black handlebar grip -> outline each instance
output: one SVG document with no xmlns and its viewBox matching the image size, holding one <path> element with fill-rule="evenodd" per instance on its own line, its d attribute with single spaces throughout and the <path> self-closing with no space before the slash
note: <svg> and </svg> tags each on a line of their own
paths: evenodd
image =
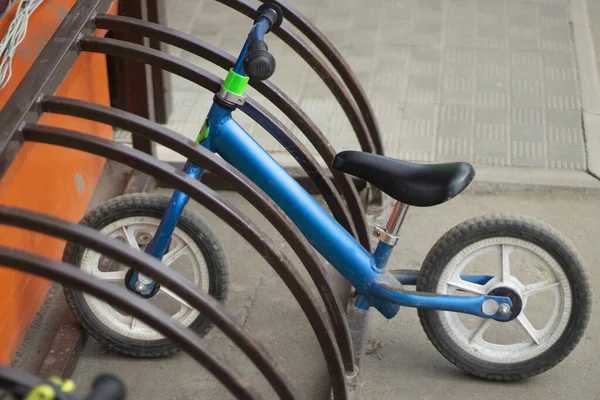
<svg viewBox="0 0 600 400">
<path fill-rule="evenodd" d="M 274 73 L 276 66 L 275 58 L 268 52 L 268 47 L 264 41 L 254 41 L 250 44 L 247 56 L 244 60 L 243 67 L 245 72 L 248 77 L 260 80 L 265 80 L 270 78 Z"/>
<path fill-rule="evenodd" d="M 284 16 L 281 8 L 277 4 L 271 3 L 264 3 L 258 7 L 256 17 L 254 21 L 256 23 L 260 17 L 264 17 L 268 18 L 271 22 L 271 26 L 270 31 L 278 27 L 282 24 Z"/>
<path fill-rule="evenodd" d="M 124 400 L 126 396 L 126 390 L 124 385 L 120 378 L 110 374 L 104 374 L 97 377 L 92 385 L 93 391 L 85 400 Z"/>
</svg>

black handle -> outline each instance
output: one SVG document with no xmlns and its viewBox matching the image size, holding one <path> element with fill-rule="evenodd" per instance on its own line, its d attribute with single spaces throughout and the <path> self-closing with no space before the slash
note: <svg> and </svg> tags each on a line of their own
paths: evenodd
<svg viewBox="0 0 600 400">
<path fill-rule="evenodd" d="M 267 44 L 262 40 L 251 40 L 246 58 L 244 59 L 243 66 L 245 72 L 248 77 L 262 81 L 270 78 L 275 71 L 276 65 L 275 58 L 269 53 Z M 270 28 L 264 34 L 280 26 L 283 20 L 283 12 L 279 6 L 273 3 L 263 3 L 257 10 L 257 16 L 255 19 L 255 24 L 262 18 L 267 18 L 270 22 Z"/>
<path fill-rule="evenodd" d="M 258 7 L 256 11 L 257 13 L 253 23 L 257 23 L 258 19 L 264 17 L 269 19 L 271 23 L 271 28 L 265 33 L 269 32 L 278 27 L 282 24 L 284 16 L 281 8 L 277 4 L 273 3 L 264 3 Z"/>
<path fill-rule="evenodd" d="M 270 78 L 273 74 L 275 72 L 276 64 L 275 58 L 268 52 L 268 47 L 264 41 L 254 41 L 250 44 L 248 54 L 244 60 L 243 67 L 245 72 L 248 77 L 262 81 Z"/>
<path fill-rule="evenodd" d="M 120 378 L 110 374 L 104 374 L 97 377 L 92 385 L 93 391 L 85 400 L 124 400 L 126 395 L 126 390 L 124 385 Z"/>
</svg>

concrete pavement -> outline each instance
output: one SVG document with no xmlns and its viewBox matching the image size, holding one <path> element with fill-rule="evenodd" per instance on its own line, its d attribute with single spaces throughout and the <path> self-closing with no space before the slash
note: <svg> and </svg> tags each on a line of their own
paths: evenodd
<svg viewBox="0 0 600 400">
<path fill-rule="evenodd" d="M 595 309 L 586 335 L 574 353 L 554 369 L 538 377 L 516 384 L 497 384 L 479 381 L 466 377 L 444 359 L 428 341 L 420 326 L 415 310 L 404 308 L 395 319 L 388 321 L 373 311 L 371 340 L 383 347 L 367 356 L 362 383 L 361 399 L 392 399 L 411 398 L 432 400 L 473 399 L 492 395 L 497 399 L 543 399 L 552 394 L 557 398 L 597 399 L 600 387 L 596 372 L 600 365 L 600 354 L 594 349 L 600 346 L 600 339 L 595 333 L 600 327 L 599 311 Z M 232 284 L 228 307 L 273 354 L 289 376 L 303 398 L 318 399 L 327 397 L 326 369 L 314 335 L 301 311 L 283 284 L 260 257 L 238 235 L 201 207 L 191 204 L 192 208 L 207 220 L 222 242 L 227 244 L 227 257 L 231 270 Z M 547 189 L 536 194 L 504 191 L 487 192 L 477 183 L 473 189 L 444 205 L 428 209 L 411 209 L 404 224 L 400 242 L 391 262 L 391 267 L 417 269 L 431 246 L 444 232 L 462 220 L 485 213 L 506 212 L 530 215 L 541 219 L 558 229 L 571 241 L 582 255 L 592 276 L 594 289 L 600 286 L 600 254 L 597 250 L 597 222 L 600 218 L 599 197 L 597 189 L 590 193 L 572 189 L 557 194 Z M 168 359 L 156 360 L 134 360 L 105 353 L 103 348 L 90 339 L 79 361 L 73 377 L 82 385 L 102 371 L 118 372 L 127 382 L 132 400 L 152 398 L 177 399 L 201 398 L 206 400 L 230 398 L 227 392 L 189 357 L 180 354 Z M 275 398 L 273 393 L 265 390 L 266 384 L 256 370 L 234 346 L 216 329 L 207 336 L 208 344 L 249 377 L 251 383 L 262 389 L 267 398 Z M 278 236 L 265 219 L 232 192 L 222 194 L 253 219 L 296 261 L 292 251 Z M 372 219 L 380 218 L 387 212 L 379 212 Z M 304 274 L 302 266 L 297 263 L 299 269 Z"/>
<path fill-rule="evenodd" d="M 492 398 L 500 400 L 521 399 L 573 398 L 589 400 L 598 399 L 600 392 L 600 380 L 596 374 L 600 361 L 600 355 L 596 350 L 599 340 L 595 332 L 600 329 L 599 310 L 595 307 L 585 336 L 572 354 L 555 368 L 534 378 L 517 383 L 494 383 L 482 381 L 466 376 L 444 359 L 429 342 L 422 330 L 415 310 L 402 309 L 397 317 L 389 321 L 372 312 L 371 340 L 380 348 L 366 357 L 363 394 L 365 399 L 392 400 L 402 399 L 455 400 Z M 491 194 L 465 195 L 434 209 L 412 209 L 407 217 L 398 248 L 394 254 L 390 268 L 410 268 L 418 269 L 424 257 L 437 238 L 452 226 L 475 215 L 500 212 L 522 214 L 538 218 L 548 223 L 563 234 L 581 254 L 591 275 L 595 301 L 600 287 L 600 254 L 597 247 L 597 222 L 600 217 L 599 196 L 571 194 L 554 195 L 546 194 L 535 195 L 529 194 L 513 196 L 496 193 Z"/>
<path fill-rule="evenodd" d="M 541 0 L 509 1 L 485 0 L 371 1 L 367 7 L 359 0 L 307 0 L 290 2 L 315 23 L 342 52 L 365 88 L 379 119 L 386 155 L 414 161 L 464 160 L 484 165 L 521 166 L 555 169 L 587 170 L 586 137 L 582 125 L 582 92 L 590 86 L 591 74 L 579 74 L 582 60 L 594 60 L 584 0 Z M 278 68 L 272 81 L 285 90 L 318 124 L 337 150 L 359 148 L 352 129 L 337 102 L 314 72 L 280 40 L 271 35 L 268 40 L 271 51 L 277 58 Z M 250 25 L 248 19 L 213 1 L 176 0 L 169 10 L 169 25 L 222 48 L 236 55 Z M 173 78 L 175 108 L 168 126 L 187 136 L 194 138 L 210 103 L 211 95 L 179 78 Z M 235 115 L 240 121 L 270 152 L 277 156 L 284 151 L 268 134 L 247 118 Z M 223 71 L 198 58 L 172 48 L 173 53 L 223 76 Z M 160 147 L 158 155 L 165 160 L 180 160 L 176 155 Z M 270 107 L 286 124 L 290 123 L 281 113 Z"/>
</svg>

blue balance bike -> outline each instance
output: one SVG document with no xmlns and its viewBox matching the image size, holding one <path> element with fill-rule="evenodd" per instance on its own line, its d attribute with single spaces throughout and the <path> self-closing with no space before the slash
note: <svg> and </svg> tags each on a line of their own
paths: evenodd
<svg viewBox="0 0 600 400">
<path fill-rule="evenodd" d="M 478 217 L 461 223 L 442 236 L 429 251 L 419 272 L 391 271 L 385 267 L 396 242 L 409 206 L 426 207 L 442 204 L 462 192 L 474 178 L 474 169 L 469 163 L 415 164 L 365 152 L 345 151 L 336 155 L 332 168 L 369 182 L 396 201 L 386 226 L 378 226 L 373 230 L 379 241 L 374 254 L 367 251 L 232 118 L 232 113 L 244 100 L 244 89 L 249 79 L 267 79 L 274 72 L 275 62 L 263 38 L 283 17 L 277 6 L 262 6 L 238 59 L 214 100 L 197 140 L 200 145 L 218 154 L 261 188 L 289 217 L 319 253 L 349 281 L 356 291 L 356 306 L 362 309 L 375 308 L 387 318 L 393 318 L 402 306 L 417 308 L 422 327 L 432 343 L 449 361 L 470 374 L 491 380 L 516 380 L 541 373 L 555 366 L 571 352 L 582 337 L 590 316 L 591 298 L 589 279 L 579 255 L 560 235 L 542 223 L 523 217 L 497 216 Z M 170 198 L 149 194 L 122 195 L 88 213 L 82 222 L 159 259 L 168 267 L 177 269 L 221 302 L 226 301 L 228 276 L 223 249 L 205 222 L 185 208 L 189 196 L 176 190 Z M 83 326 L 97 339 L 112 349 L 131 356 L 156 357 L 171 354 L 177 350 L 172 343 L 136 319 L 82 292 L 66 288 L 66 297 Z M 199 313 L 166 288 L 161 287 L 147 277 L 81 246 L 68 243 L 63 260 L 109 282 L 124 285 L 150 301 L 162 301 L 174 319 L 203 335 L 212 327 Z M 201 177 L 203 169 L 188 161 L 183 171 L 195 180 Z"/>
</svg>

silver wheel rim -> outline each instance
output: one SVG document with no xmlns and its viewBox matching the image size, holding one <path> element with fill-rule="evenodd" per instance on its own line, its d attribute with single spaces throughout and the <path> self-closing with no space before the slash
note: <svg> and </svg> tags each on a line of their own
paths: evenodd
<svg viewBox="0 0 600 400">
<path fill-rule="evenodd" d="M 456 312 L 438 312 L 441 322 L 441 327 L 453 342 L 470 355 L 489 362 L 509 364 L 529 360 L 543 353 L 556 343 L 566 329 L 571 313 L 572 300 L 570 287 L 566 274 L 555 259 L 546 251 L 530 242 L 510 237 L 497 237 L 476 242 L 465 248 L 453 257 L 441 275 L 436 289 L 437 293 L 477 295 L 487 294 L 496 287 L 507 286 L 517 292 L 523 300 L 523 310 L 515 320 L 507 323 L 475 317 L 477 321 L 473 327 L 467 327 Z M 546 267 L 547 278 L 536 282 L 524 284 L 511 273 L 511 258 L 517 251 L 529 253 Z M 497 275 L 483 286 L 461 280 L 460 275 L 471 262 L 490 252 L 498 254 Z M 553 310 L 546 324 L 540 329 L 534 328 L 528 316 L 536 311 L 527 307 L 534 296 L 554 293 Z M 491 329 L 502 328 L 502 324 L 516 324 L 527 338 L 521 342 L 508 344 L 494 343 L 485 338 L 486 332 Z"/>
<path fill-rule="evenodd" d="M 190 261 L 185 264 L 186 276 L 207 293 L 209 289 L 209 277 L 207 264 L 200 249 L 188 234 L 176 226 L 170 247 L 162 262 L 170 269 L 186 257 Z M 88 294 L 83 294 L 84 299 L 91 311 L 108 329 L 128 338 L 147 341 L 164 339 L 164 337 L 134 317 L 122 313 L 106 303 L 95 298 Z M 110 237 L 123 241 L 136 250 L 141 251 L 140 245 L 146 244 L 153 235 L 161 221 L 156 218 L 144 216 L 136 216 L 118 220 L 104 227 L 100 232 Z M 197 319 L 200 313 L 168 289 L 163 286 L 152 300 L 157 299 L 157 303 L 161 301 L 170 307 L 159 307 L 168 312 L 171 317 L 183 325 L 188 326 Z M 113 284 L 124 286 L 124 280 L 127 268 L 111 271 L 102 271 L 100 265 L 106 261 L 100 254 L 90 249 L 85 249 L 82 258 L 80 269 L 100 279 Z M 170 313 L 168 309 L 178 309 Z"/>
</svg>

